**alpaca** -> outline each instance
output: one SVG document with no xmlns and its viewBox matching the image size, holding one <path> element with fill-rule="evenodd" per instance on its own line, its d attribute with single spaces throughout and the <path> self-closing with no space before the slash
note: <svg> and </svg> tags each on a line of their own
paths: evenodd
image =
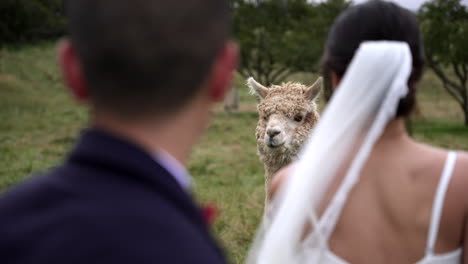
<svg viewBox="0 0 468 264">
<path fill-rule="evenodd" d="M 273 85 L 268 89 L 250 77 L 247 81 L 251 93 L 257 96 L 258 100 L 258 105 L 259 119 L 256 130 L 257 148 L 257 152 L 261 160 L 264 164 L 265 172 L 265 185 L 267 189 L 272 178 L 275 173 L 288 164 L 296 159 L 303 144 L 319 118 L 317 107 L 316 100 L 322 89 L 322 77 L 318 78 L 316 82 L 311 86 L 307 87 L 301 84 L 289 82 L 281 85 Z"/>
</svg>

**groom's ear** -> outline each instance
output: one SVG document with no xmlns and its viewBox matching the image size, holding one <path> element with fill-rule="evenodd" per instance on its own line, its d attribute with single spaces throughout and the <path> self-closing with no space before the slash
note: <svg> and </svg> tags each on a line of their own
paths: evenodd
<svg viewBox="0 0 468 264">
<path fill-rule="evenodd" d="M 57 49 L 58 64 L 62 72 L 63 78 L 67 87 L 77 102 L 83 103 L 88 101 L 90 96 L 89 94 L 89 90 L 83 70 L 75 48 L 69 39 L 62 39 L 59 43 Z"/>
</svg>

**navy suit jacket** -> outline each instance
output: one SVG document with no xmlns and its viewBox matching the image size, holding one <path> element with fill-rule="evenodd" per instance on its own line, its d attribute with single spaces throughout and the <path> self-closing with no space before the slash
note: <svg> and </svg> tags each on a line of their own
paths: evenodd
<svg viewBox="0 0 468 264">
<path fill-rule="evenodd" d="M 76 147 L 63 165 L 42 176 L 36 177 L 12 189 L 0 198 L 0 263 L 11 264 L 29 264 L 35 263 L 54 264 L 157 263 L 214 263 L 225 263 L 223 255 L 209 233 L 201 213 L 190 197 L 180 186 L 173 177 L 150 156 L 135 145 L 98 130 L 89 130 L 84 133 Z"/>
</svg>

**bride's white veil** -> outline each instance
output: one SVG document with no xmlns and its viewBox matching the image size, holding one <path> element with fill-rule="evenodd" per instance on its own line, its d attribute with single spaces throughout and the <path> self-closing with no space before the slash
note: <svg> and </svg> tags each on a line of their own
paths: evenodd
<svg viewBox="0 0 468 264">
<path fill-rule="evenodd" d="M 321 263 L 316 259 L 312 261 L 310 251 L 322 253 L 327 246 L 327 239 L 335 226 L 328 227 L 324 223 L 337 219 L 352 187 L 358 182 L 361 169 L 371 151 L 374 144 L 383 132 L 388 122 L 394 118 L 399 101 L 408 91 L 407 84 L 412 66 L 411 52 L 407 43 L 392 41 L 374 41 L 362 43 L 357 51 L 332 99 L 325 110 L 320 121 L 304 147 L 294 171 L 269 206 L 273 213 L 265 215 L 246 263 L 270 264 Z M 324 214 L 319 218 L 317 212 L 318 206 L 339 168 L 344 165 L 350 154 L 354 155 L 339 188 Z M 305 223 L 311 223 L 313 232 L 309 233 L 307 238 L 303 237 Z"/>
</svg>

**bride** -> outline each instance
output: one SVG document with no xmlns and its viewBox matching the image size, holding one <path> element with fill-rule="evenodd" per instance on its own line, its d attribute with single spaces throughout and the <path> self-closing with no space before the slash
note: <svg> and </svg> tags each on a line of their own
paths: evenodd
<svg viewBox="0 0 468 264">
<path fill-rule="evenodd" d="M 415 16 L 411 12 L 392 3 L 376 0 L 349 8 L 337 19 L 329 34 L 323 59 L 324 70 L 331 73 L 335 92 L 320 121 L 308 142 L 297 164 L 282 171 L 275 178 L 270 192 L 275 196 L 268 208 L 248 258 L 248 263 L 270 264 L 321 263 L 457 263 L 468 262 L 468 251 L 464 250 L 465 238 L 468 234 L 466 226 L 468 209 L 468 153 L 449 151 L 417 142 L 408 135 L 404 123 L 415 104 L 417 84 L 421 76 L 424 62 L 421 36 Z"/>
</svg>

